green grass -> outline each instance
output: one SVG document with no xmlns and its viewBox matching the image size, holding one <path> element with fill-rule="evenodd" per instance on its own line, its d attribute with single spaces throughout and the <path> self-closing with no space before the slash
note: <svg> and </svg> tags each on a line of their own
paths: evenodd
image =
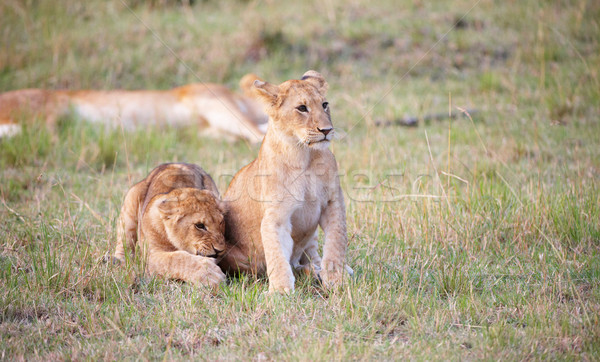
<svg viewBox="0 0 600 362">
<path fill-rule="evenodd" d="M 241 275 L 214 292 L 187 284 L 141 275 L 139 259 L 119 268 L 103 261 L 115 247 L 115 223 L 126 189 L 162 161 L 196 162 L 212 174 L 223 193 L 234 172 L 254 158 L 259 147 L 199 137 L 195 129 L 142 130 L 126 133 L 65 120 L 52 132 L 37 124 L 26 124 L 21 135 L 0 141 L 0 359 L 271 359 L 304 360 L 388 359 L 445 360 L 600 359 L 600 81 L 600 6 L 594 1 L 451 2 L 335 1 L 290 4 L 234 1 L 132 2 L 129 10 L 121 1 L 4 1 L 0 5 L 0 89 L 43 88 L 167 88 L 201 80 L 235 86 L 241 75 L 252 71 L 274 82 L 300 77 L 307 69 L 319 69 L 329 81 L 334 124 L 346 135 L 333 144 L 346 197 L 349 245 L 348 259 L 356 274 L 345 287 L 329 294 L 301 277 L 292 296 L 267 296 L 267 279 Z M 471 118 L 424 122 L 415 128 L 375 127 L 374 121 L 460 110 L 456 107 L 478 110 Z"/>
</svg>

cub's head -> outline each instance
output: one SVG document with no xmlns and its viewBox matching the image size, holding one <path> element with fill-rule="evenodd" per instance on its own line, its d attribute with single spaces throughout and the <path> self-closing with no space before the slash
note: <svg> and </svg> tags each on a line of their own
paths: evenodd
<svg viewBox="0 0 600 362">
<path fill-rule="evenodd" d="M 328 85 L 322 75 L 312 70 L 305 73 L 300 80 L 289 80 L 279 85 L 272 84 L 258 80 L 254 81 L 253 91 L 265 105 L 265 111 L 270 117 L 270 127 L 276 134 L 289 142 L 312 148 L 322 149 L 327 147 L 334 134 L 333 126 L 331 120 L 329 105 L 326 99 Z"/>
<path fill-rule="evenodd" d="M 226 246 L 224 236 L 225 229 L 224 214 L 224 209 L 220 201 L 210 191 L 191 188 L 180 188 L 160 197 L 155 205 L 157 208 L 169 241 L 179 250 L 183 250 L 195 255 L 210 257 L 217 257 L 224 251 Z"/>
</svg>

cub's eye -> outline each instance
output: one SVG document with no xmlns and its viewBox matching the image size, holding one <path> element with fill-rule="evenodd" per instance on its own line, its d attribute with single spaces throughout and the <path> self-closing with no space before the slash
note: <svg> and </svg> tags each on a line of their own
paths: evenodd
<svg viewBox="0 0 600 362">
<path fill-rule="evenodd" d="M 306 106 L 305 105 L 301 105 L 296 108 L 296 109 L 301 112 L 308 112 L 308 110 Z"/>
<path fill-rule="evenodd" d="M 202 223 L 196 223 L 195 226 L 196 229 L 201 230 L 207 231 L 205 230 L 207 230 L 205 225 Z"/>
<path fill-rule="evenodd" d="M 328 102 L 324 102 L 322 105 L 323 109 L 327 109 L 329 105 L 329 104 Z"/>
</svg>

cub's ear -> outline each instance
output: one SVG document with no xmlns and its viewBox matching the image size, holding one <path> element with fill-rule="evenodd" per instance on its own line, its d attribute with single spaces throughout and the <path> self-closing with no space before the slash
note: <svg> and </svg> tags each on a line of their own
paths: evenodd
<svg viewBox="0 0 600 362">
<path fill-rule="evenodd" d="M 158 209 L 163 217 L 167 218 L 178 212 L 179 201 L 178 198 L 169 198 L 161 201 L 158 205 Z"/>
<path fill-rule="evenodd" d="M 215 203 L 217 208 L 222 214 L 226 214 L 227 210 L 226 202 L 222 200 L 219 194 L 215 194 L 215 193 L 209 190 L 202 190 L 202 194 L 207 198 L 200 201 L 208 201 L 208 198 L 213 199 Z"/>
<path fill-rule="evenodd" d="M 197 190 L 194 194 L 195 197 L 198 201 L 203 202 L 209 202 L 213 200 L 217 203 L 219 202 L 220 198 L 220 196 L 217 190 L 217 193 L 211 190 L 207 189 L 202 189 L 204 190 Z"/>
<path fill-rule="evenodd" d="M 325 80 L 323 76 L 318 72 L 313 70 L 309 70 L 302 76 L 301 80 L 306 81 L 314 85 L 319 91 L 323 96 L 326 95 L 328 88 L 328 84 Z"/>
<path fill-rule="evenodd" d="M 256 79 L 254 81 L 252 89 L 254 94 L 260 99 L 268 105 L 273 105 L 275 104 L 280 90 L 278 86 L 273 84 Z"/>
<path fill-rule="evenodd" d="M 226 215 L 228 211 L 228 206 L 227 202 L 223 201 L 224 200 L 217 199 L 217 203 L 216 201 L 217 207 L 223 215 Z"/>
</svg>

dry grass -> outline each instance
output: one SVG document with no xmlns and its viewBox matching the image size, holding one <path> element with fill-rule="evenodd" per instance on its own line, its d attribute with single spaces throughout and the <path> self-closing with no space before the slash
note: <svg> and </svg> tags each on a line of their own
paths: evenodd
<svg viewBox="0 0 600 362">
<path fill-rule="evenodd" d="M 267 297 L 267 280 L 247 277 L 232 280 L 215 294 L 187 284 L 140 276 L 135 263 L 125 270 L 101 262 L 114 248 L 114 225 L 125 190 L 161 161 L 189 161 L 204 166 L 224 191 L 233 173 L 256 156 L 257 147 L 198 138 L 194 129 L 160 131 L 151 129 L 125 134 L 65 120 L 55 135 L 34 124 L 14 139 L 0 141 L 0 359 L 33 359 L 311 359 L 577 359 L 600 359 L 600 147 L 599 26 L 600 7 L 593 1 L 500 3 L 491 1 L 403 2 L 332 1 L 290 4 L 233 1 L 182 3 L 166 1 L 124 2 L 8 1 L 0 3 L 0 90 L 30 87 L 63 88 L 166 88 L 200 80 L 235 85 L 242 74 L 253 71 L 274 82 L 296 77 L 314 67 L 329 79 L 334 124 L 347 134 L 332 146 L 339 162 L 348 211 L 349 260 L 357 276 L 339 292 L 327 293 L 302 278 L 293 296 Z M 417 128 L 375 127 L 375 121 L 448 111 L 460 112 L 459 108 L 479 110 L 472 118 L 422 122 Z"/>
</svg>

